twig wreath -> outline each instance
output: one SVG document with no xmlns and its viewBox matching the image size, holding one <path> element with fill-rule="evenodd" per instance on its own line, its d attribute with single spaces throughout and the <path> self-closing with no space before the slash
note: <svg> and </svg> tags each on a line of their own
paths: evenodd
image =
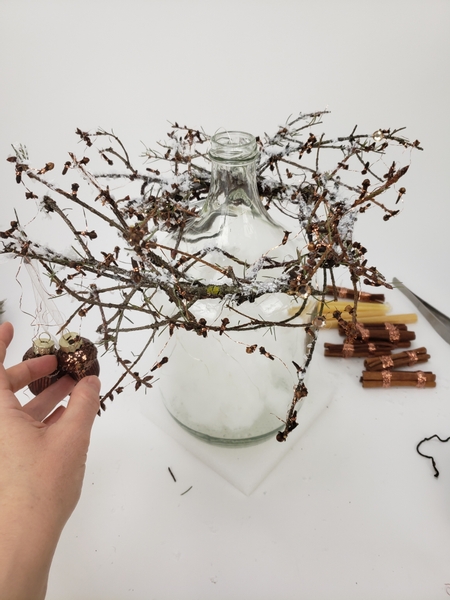
<svg viewBox="0 0 450 600">
<path fill-rule="evenodd" d="M 369 134 L 358 134 L 355 127 L 350 134 L 332 139 L 317 132 L 326 110 L 291 118 L 273 134 L 257 137 L 260 153 L 257 175 L 258 190 L 266 210 L 277 214 L 286 229 L 279 245 L 294 237 L 298 245 L 297 257 L 277 265 L 281 274 L 267 286 L 257 274 L 274 263 L 264 255 L 239 278 L 230 266 L 224 274 L 231 283 L 208 285 L 189 276 L 185 265 L 201 261 L 217 271 L 223 268 L 209 263 L 205 255 L 192 255 L 165 248 L 157 239 L 160 232 L 180 233 L 197 215 L 209 191 L 210 173 L 207 149 L 210 136 L 199 130 L 175 124 L 157 150 L 145 148 L 145 165 L 139 170 L 133 164 L 121 139 L 112 132 L 76 130 L 84 149 L 79 156 L 69 152 L 69 160 L 59 167 L 66 184 L 53 181 L 55 164 L 50 161 L 39 168 L 30 167 L 25 147 L 14 147 L 14 153 L 6 159 L 14 166 L 16 182 L 24 188 L 27 201 L 35 201 L 39 212 L 53 219 L 55 228 L 63 225 L 71 239 L 71 249 L 61 253 L 31 238 L 16 215 L 8 230 L 0 232 L 4 252 L 35 265 L 48 276 L 55 297 L 69 295 L 76 307 L 60 329 L 66 328 L 76 317 L 85 317 L 90 310 L 99 311 L 98 345 L 112 353 L 121 369 L 115 382 L 102 397 L 101 406 L 122 392 L 128 378 L 138 387 L 152 387 L 153 372 L 168 361 L 164 356 L 149 369 L 142 360 L 147 350 L 165 331 L 168 339 L 177 328 L 208 339 L 210 331 L 232 336 L 234 330 L 247 331 L 271 327 L 291 327 L 310 296 L 323 299 L 327 285 L 335 286 L 334 269 L 344 267 L 348 270 L 357 301 L 360 285 L 391 287 L 376 268 L 368 265 L 365 246 L 353 239 L 354 223 L 362 213 L 374 212 L 386 221 L 396 215 L 406 190 L 400 183 L 409 166 L 409 151 L 421 148 L 419 141 L 410 142 L 400 134 L 402 129 L 381 129 Z M 279 323 L 247 318 L 242 305 L 272 291 L 298 297 L 299 313 Z M 286 401 L 286 419 L 276 438 L 282 442 L 297 425 L 297 407 L 307 393 L 303 377 L 313 355 L 321 314 L 303 325 L 311 338 L 304 367 L 297 366 L 298 380 L 291 399 Z M 224 320 L 212 323 L 194 317 L 191 310 L 195 303 L 208 298 L 220 299 L 228 307 L 235 307 L 242 316 L 238 326 Z M 121 349 L 122 335 L 144 334 L 143 345 L 130 356 Z M 389 155 L 396 147 L 403 157 L 407 151 L 407 163 L 400 167 Z M 157 294 L 163 294 L 172 311 L 162 310 Z M 230 263 L 242 264 L 241 257 L 229 256 Z M 388 191 L 391 207 L 380 198 Z M 321 286 L 315 284 L 317 273 L 321 272 Z"/>
</svg>

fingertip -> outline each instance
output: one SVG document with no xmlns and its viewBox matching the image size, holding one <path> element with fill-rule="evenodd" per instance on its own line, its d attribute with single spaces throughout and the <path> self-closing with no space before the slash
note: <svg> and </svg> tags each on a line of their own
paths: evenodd
<svg viewBox="0 0 450 600">
<path fill-rule="evenodd" d="M 101 387 L 101 383 L 100 379 L 96 376 L 95 375 L 91 375 L 83 378 L 80 382 L 84 382 L 84 384 L 90 387 L 94 390 L 96 394 L 100 394 Z"/>
<path fill-rule="evenodd" d="M 68 406 L 68 413 L 78 414 L 81 413 L 88 417 L 92 412 L 92 418 L 94 418 L 100 407 L 100 401 L 99 396 L 101 385 L 99 378 L 93 375 L 82 378 L 76 385 L 72 391 Z"/>
<path fill-rule="evenodd" d="M 0 362 L 4 361 L 6 355 L 6 351 L 13 338 L 14 334 L 14 329 L 11 323 L 6 321 L 0 325 Z"/>
<path fill-rule="evenodd" d="M 86 382 L 89 386 L 90 385 L 96 389 L 99 394 L 102 386 L 102 384 L 99 377 L 96 376 L 98 375 L 88 375 L 81 380 L 82 381 Z"/>
<path fill-rule="evenodd" d="M 6 321 L 1 324 L 0 325 L 0 337 L 7 347 L 13 338 L 14 334 L 14 328 L 12 324 L 8 321 Z"/>
<path fill-rule="evenodd" d="M 34 363 L 39 365 L 40 369 L 45 369 L 49 374 L 53 373 L 57 369 L 58 363 L 56 355 L 52 354 L 44 354 L 46 355 L 37 356 L 26 361 L 29 365 L 33 364 L 32 361 L 37 361 Z"/>
</svg>

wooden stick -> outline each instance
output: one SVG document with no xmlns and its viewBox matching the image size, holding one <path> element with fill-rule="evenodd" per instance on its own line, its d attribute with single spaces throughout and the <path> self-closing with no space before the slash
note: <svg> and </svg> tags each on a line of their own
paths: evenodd
<svg viewBox="0 0 450 600">
<path fill-rule="evenodd" d="M 350 288 L 340 287 L 328 285 L 326 291 L 327 294 L 335 296 L 342 298 L 346 298 L 353 299 L 355 295 L 354 290 Z M 385 298 L 384 294 L 377 294 L 365 292 L 357 292 L 359 301 L 375 303 L 380 303 L 384 302 Z"/>
<path fill-rule="evenodd" d="M 374 357 L 379 357 L 389 355 L 393 349 L 400 347 L 410 347 L 410 341 L 400 342 L 396 344 L 388 342 L 373 342 L 367 343 L 359 341 L 356 341 L 352 343 L 338 344 L 324 343 L 324 353 L 326 357 L 347 358 Z"/>
<path fill-rule="evenodd" d="M 387 322 L 392 323 L 413 323 L 417 322 L 417 314 L 413 313 L 408 314 L 388 315 L 368 316 L 364 316 L 365 323 L 383 323 Z M 335 318 L 330 315 L 326 315 L 326 321 L 323 328 L 338 328 L 338 322 Z M 347 317 L 344 312 L 340 317 L 346 321 L 351 321 L 352 317 L 350 315 Z"/>
<path fill-rule="evenodd" d="M 389 330 L 381 328 L 373 329 L 368 329 L 362 327 L 358 333 L 355 339 L 360 340 L 368 341 L 383 340 L 391 341 L 393 344 L 397 341 L 409 341 L 414 340 L 416 336 L 415 332 L 406 330 L 399 330 L 394 334 Z"/>
<path fill-rule="evenodd" d="M 364 313 L 383 314 L 387 313 L 391 310 L 391 306 L 388 304 L 386 304 L 359 302 L 357 305 L 357 313 Z M 349 306 L 351 311 L 354 307 L 354 304 L 351 302 L 339 301 L 325 301 L 323 304 L 323 312 L 328 314 L 328 312 L 332 313 L 337 310 L 348 313 L 347 309 Z"/>
<path fill-rule="evenodd" d="M 382 321 L 384 322 L 376 323 L 358 322 L 360 326 L 367 329 L 376 331 L 382 329 L 386 329 L 386 321 Z M 394 325 L 400 330 L 407 330 L 407 324 L 399 323 Z M 343 327 L 339 324 L 339 333 L 342 335 L 347 335 Z"/>
<path fill-rule="evenodd" d="M 405 387 L 405 386 L 422 388 L 429 387 L 436 387 L 436 375 L 430 372 L 416 371 L 412 372 L 404 371 L 394 371 L 384 370 L 380 372 L 372 371 L 364 371 L 360 380 L 364 388 L 365 387 L 380 387 L 384 388 L 395 387 Z"/>
<path fill-rule="evenodd" d="M 425 347 L 421 347 L 414 350 L 404 351 L 397 353 L 390 353 L 385 356 L 380 356 L 373 358 L 368 358 L 364 363 L 364 367 L 369 371 L 380 371 L 387 368 L 403 366 L 411 366 L 418 362 L 425 362 L 429 360 L 430 356 Z"/>
<path fill-rule="evenodd" d="M 385 386 L 382 381 L 374 381 L 362 380 L 362 388 L 374 388 L 397 387 L 419 387 L 415 381 L 400 381 L 400 380 L 392 382 L 390 386 Z M 436 388 L 436 381 L 427 381 L 419 388 Z"/>
<path fill-rule="evenodd" d="M 389 378 L 391 382 L 398 381 L 411 381 L 415 382 L 422 377 L 424 377 L 429 381 L 436 381 L 436 376 L 433 372 L 415 371 L 402 371 L 390 370 L 389 373 Z M 363 371 L 362 375 L 362 379 L 365 380 L 381 381 L 385 380 L 386 371 Z"/>
</svg>

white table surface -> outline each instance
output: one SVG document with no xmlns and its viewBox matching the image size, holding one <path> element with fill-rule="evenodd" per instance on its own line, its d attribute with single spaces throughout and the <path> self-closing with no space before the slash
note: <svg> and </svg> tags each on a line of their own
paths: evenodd
<svg viewBox="0 0 450 600">
<path fill-rule="evenodd" d="M 284 448 L 274 441 L 229 457 L 189 441 L 165 420 L 156 388 L 148 395 L 124 392 L 95 424 L 82 499 L 61 537 L 51 574 L 47 600 L 263 600 L 277 598 L 284 600 L 436 600 L 450 596 L 450 444 L 431 442 L 423 448 L 435 455 L 441 475 L 435 480 L 430 463 L 416 454 L 416 443 L 433 433 L 450 436 L 449 348 L 421 318 L 413 328 L 432 356 L 429 366 L 439 379 L 435 390 L 363 390 L 358 380 L 362 363 L 323 358 L 321 341 L 312 366 L 309 396 L 300 414 L 301 425 Z M 0 70 L 1 92 L 0 133 L 0 230 L 8 228 L 15 207 L 24 215 L 28 209 L 6 161 L 12 143 L 26 143 L 35 164 L 64 161 L 68 151 L 78 150 L 74 129 L 111 128 L 124 139 L 133 157 L 163 138 L 174 120 L 212 132 L 222 127 L 260 133 L 273 131 L 291 114 L 327 108 L 331 110 L 322 130 L 332 135 L 350 133 L 356 123 L 363 133 L 383 127 L 407 126 L 406 135 L 420 140 L 426 150 L 412 154 L 401 215 L 385 224 L 380 216 L 365 215 L 357 225 L 355 237 L 369 248 L 369 258 L 389 279 L 398 276 L 417 293 L 449 314 L 450 279 L 448 267 L 450 206 L 448 192 L 450 86 L 448 81 L 450 4 L 442 0 L 353 1 L 261 0 L 188 1 L 126 0 L 37 0 L 33 2 L 4 0 L 0 4 Z M 17 262 L 0 264 L 0 298 L 8 298 L 6 318 L 14 322 L 17 332 L 8 360 L 20 360 L 33 334 L 32 317 L 20 309 L 21 288 L 16 280 Z M 409 302 L 394 290 L 388 297 L 396 312 L 412 311 Z M 56 235 L 50 221 L 40 234 L 47 240 Z M 30 312 L 34 300 L 27 289 L 24 306 Z M 334 332 L 322 334 L 322 340 L 337 338 Z M 110 376 L 109 367 L 102 366 L 105 380 Z"/>
</svg>

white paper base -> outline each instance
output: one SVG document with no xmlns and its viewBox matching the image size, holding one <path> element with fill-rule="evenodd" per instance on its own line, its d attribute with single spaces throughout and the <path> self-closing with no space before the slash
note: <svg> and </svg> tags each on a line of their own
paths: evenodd
<svg viewBox="0 0 450 600">
<path fill-rule="evenodd" d="M 324 382 L 320 376 L 321 366 L 321 360 L 313 360 L 308 377 L 308 381 L 312 382 L 310 395 L 303 400 L 303 404 L 298 416 L 299 425 L 288 437 L 287 441 L 281 443 L 276 440 L 274 436 L 261 443 L 246 447 L 224 447 L 206 443 L 185 431 L 171 416 L 164 406 L 162 401 L 155 392 L 138 400 L 142 413 L 167 434 L 205 464 L 246 495 L 250 495 L 295 445 L 299 442 L 301 438 L 314 424 L 331 400 L 333 387 L 331 378 Z M 321 353 L 319 344 L 317 354 Z"/>
</svg>

